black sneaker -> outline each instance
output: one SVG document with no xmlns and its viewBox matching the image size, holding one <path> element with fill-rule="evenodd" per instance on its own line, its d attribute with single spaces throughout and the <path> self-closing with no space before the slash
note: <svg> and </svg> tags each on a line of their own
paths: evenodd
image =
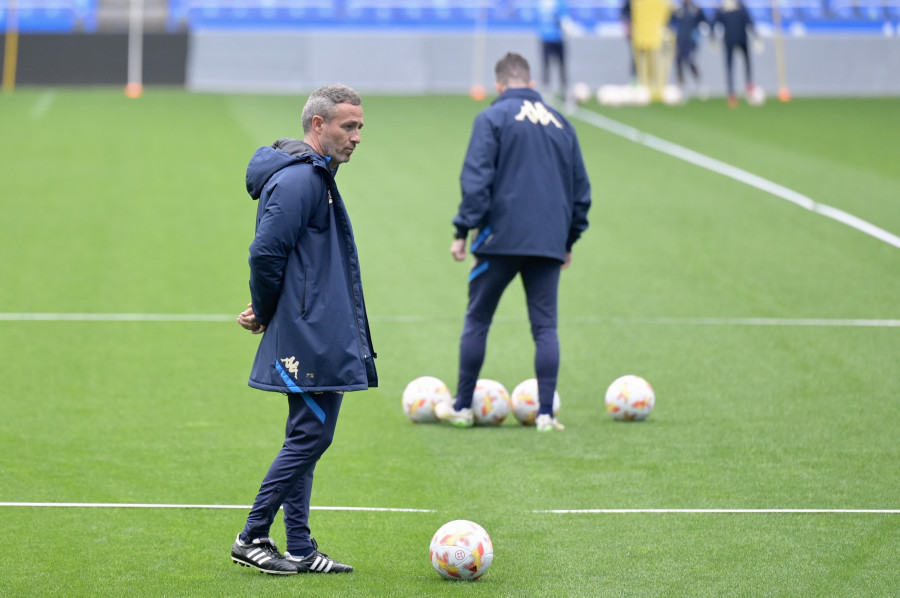
<svg viewBox="0 0 900 598">
<path fill-rule="evenodd" d="M 239 535 L 231 549 L 231 557 L 234 562 L 243 566 L 252 567 L 264 573 L 274 575 L 292 575 L 298 572 L 297 566 L 279 553 L 271 538 L 260 538 L 248 543 L 241 542 Z"/>
<path fill-rule="evenodd" d="M 338 562 L 317 550 L 317 544 L 314 538 L 312 539 L 314 551 L 311 554 L 303 558 L 294 557 L 287 550 L 284 554 L 285 560 L 289 561 L 293 564 L 297 573 L 348 573 L 353 571 L 353 567 Z"/>
</svg>

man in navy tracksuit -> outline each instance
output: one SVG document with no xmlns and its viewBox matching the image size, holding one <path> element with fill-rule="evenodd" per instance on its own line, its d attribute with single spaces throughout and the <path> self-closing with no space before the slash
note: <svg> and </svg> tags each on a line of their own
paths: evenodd
<svg viewBox="0 0 900 598">
<path fill-rule="evenodd" d="M 569 19 L 566 3 L 562 0 L 541 0 L 537 7 L 537 19 L 538 33 L 541 40 L 542 68 L 542 81 L 545 92 L 550 94 L 551 86 L 551 61 L 556 61 L 561 88 L 560 95 L 565 96 L 568 90 L 564 32 L 563 27 L 564 20 Z"/>
<path fill-rule="evenodd" d="M 697 46 L 697 41 L 700 35 L 699 27 L 703 23 L 710 24 L 702 9 L 695 4 L 693 0 L 683 0 L 681 5 L 673 11 L 669 25 L 676 31 L 676 74 L 679 87 L 684 91 L 685 83 L 684 67 L 688 67 L 693 75 L 701 99 L 705 99 L 706 93 L 701 84 L 701 77 L 695 61 L 695 53 Z"/>
<path fill-rule="evenodd" d="M 469 276 L 469 300 L 460 346 L 459 369 L 456 404 L 440 403 L 435 407 L 439 419 L 462 428 L 473 425 L 471 405 L 478 376 L 484 360 L 488 330 L 503 291 L 517 274 L 522 277 L 536 352 L 534 361 L 540 402 L 536 423 L 538 431 L 563 430 L 552 409 L 560 358 L 557 330 L 557 295 L 560 271 L 571 263 L 571 249 L 587 226 L 587 214 L 591 202 L 589 181 L 574 128 L 560 113 L 544 104 L 541 95 L 535 91 L 527 61 L 518 54 L 508 53 L 495 66 L 498 99 L 476 118 L 461 176 L 462 201 L 453 222 L 456 230 L 450 253 L 458 261 L 465 259 L 468 231 L 479 229 L 470 247 L 476 259 Z"/>
<path fill-rule="evenodd" d="M 287 395 L 289 409 L 284 443 L 263 481 L 244 528 L 232 546 L 232 561 L 270 574 L 323 573 L 349 572 L 353 569 L 319 552 L 308 525 L 310 496 L 316 463 L 332 442 L 343 393 L 377 385 L 372 344 L 364 302 L 358 256 L 349 217 L 333 178 L 340 163 L 347 162 L 359 141 L 363 118 L 359 93 L 344 85 L 326 85 L 311 94 L 301 114 L 304 140 L 280 139 L 272 146 L 258 149 L 248 165 L 246 184 L 250 196 L 258 201 L 255 237 L 249 249 L 251 305 L 237 318 L 240 325 L 255 334 L 263 333 L 249 379 L 249 386 Z M 268 534 L 277 513 L 283 507 L 288 550 L 282 555 Z"/>
<path fill-rule="evenodd" d="M 753 89 L 753 82 L 750 56 L 748 46 L 748 32 L 755 33 L 755 26 L 748 10 L 741 0 L 722 0 L 721 4 L 714 13 L 712 34 L 714 34 L 717 25 L 722 25 L 725 51 L 727 88 L 728 92 L 728 102 L 731 107 L 736 107 L 738 103 L 734 82 L 733 61 L 735 50 L 741 50 L 744 59 L 746 88 L 749 96 Z"/>
</svg>

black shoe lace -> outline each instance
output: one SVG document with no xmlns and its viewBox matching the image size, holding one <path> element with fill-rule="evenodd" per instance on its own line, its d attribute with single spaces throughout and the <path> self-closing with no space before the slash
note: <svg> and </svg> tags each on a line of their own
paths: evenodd
<svg viewBox="0 0 900 598">
<path fill-rule="evenodd" d="M 323 558 L 331 560 L 327 555 L 319 551 L 318 552 L 318 547 L 317 542 L 314 538 L 310 538 L 313 546 L 313 553 L 309 556 L 314 557 L 318 555 Z"/>
</svg>

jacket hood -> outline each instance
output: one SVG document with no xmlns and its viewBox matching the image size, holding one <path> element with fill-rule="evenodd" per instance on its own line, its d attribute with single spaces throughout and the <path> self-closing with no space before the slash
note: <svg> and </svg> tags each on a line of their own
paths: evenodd
<svg viewBox="0 0 900 598">
<path fill-rule="evenodd" d="M 327 161 L 310 146 L 301 140 L 289 138 L 283 138 L 278 140 L 271 146 L 260 147 L 254 154 L 248 166 L 245 180 L 246 188 L 252 199 L 257 200 L 261 195 L 266 184 L 272 176 L 287 166 L 301 162 L 310 162 L 327 169 Z"/>
</svg>

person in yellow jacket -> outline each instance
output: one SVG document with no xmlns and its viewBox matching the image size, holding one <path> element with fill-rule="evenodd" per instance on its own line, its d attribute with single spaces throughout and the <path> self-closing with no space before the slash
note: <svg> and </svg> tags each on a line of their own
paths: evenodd
<svg viewBox="0 0 900 598">
<path fill-rule="evenodd" d="M 673 8 L 670 0 L 631 0 L 631 32 L 633 51 L 638 83 L 649 88 L 653 100 L 661 100 L 662 91 L 669 73 L 669 59 L 665 55 L 671 52 L 671 41 L 668 26 Z"/>
</svg>

